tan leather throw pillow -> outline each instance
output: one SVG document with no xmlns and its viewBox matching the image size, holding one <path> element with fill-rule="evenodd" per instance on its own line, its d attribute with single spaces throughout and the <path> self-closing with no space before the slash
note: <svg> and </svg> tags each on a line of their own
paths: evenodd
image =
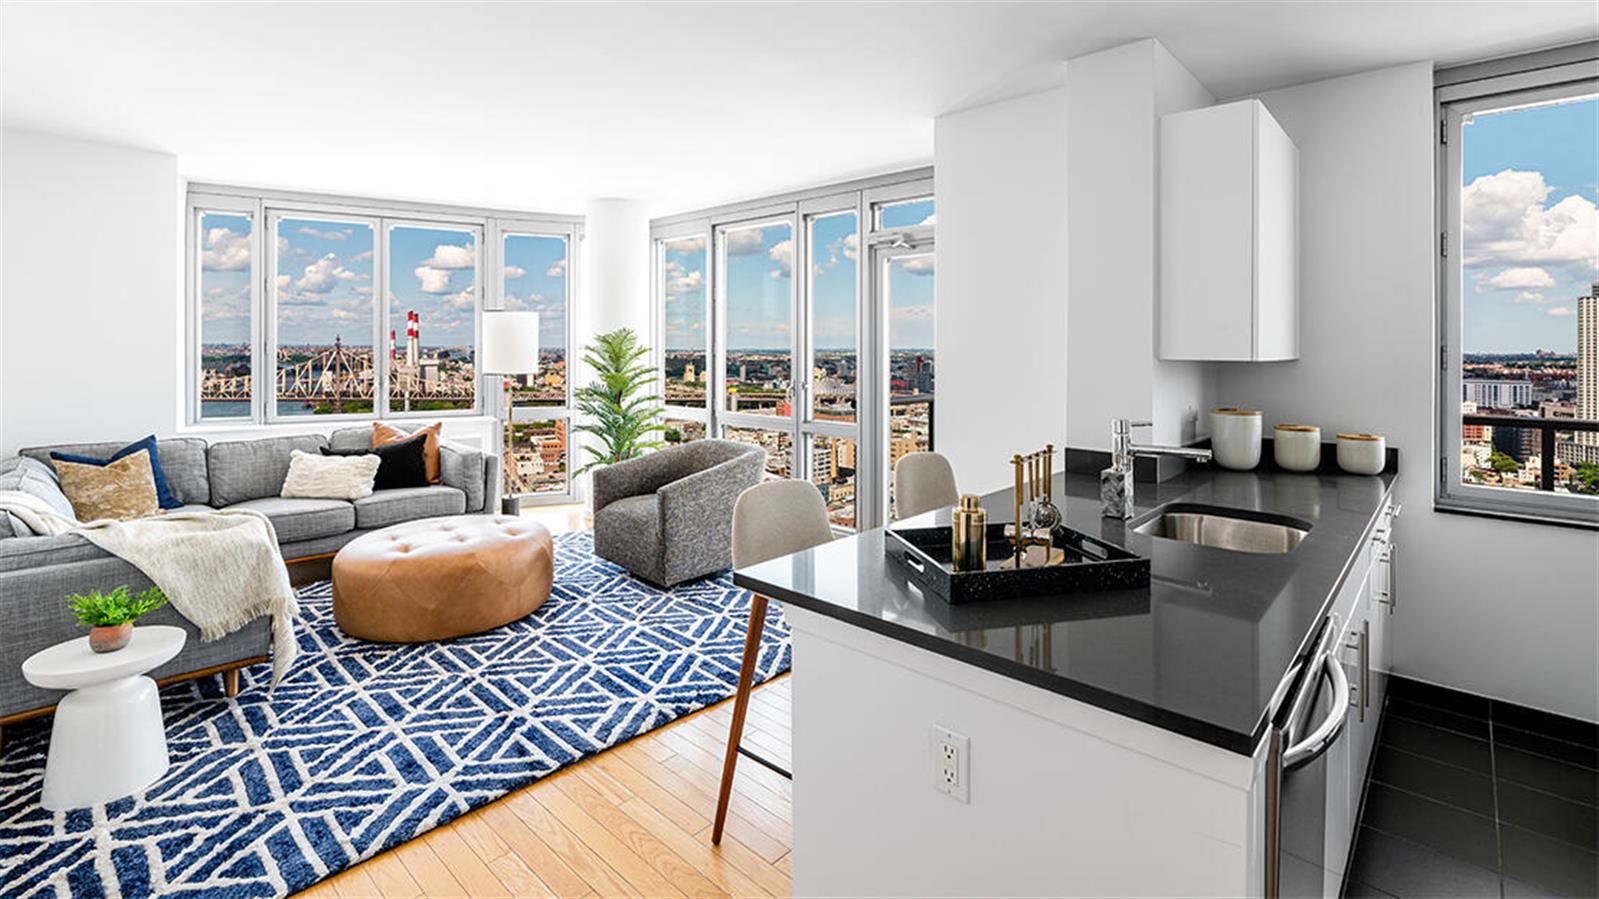
<svg viewBox="0 0 1599 899">
<path fill-rule="evenodd" d="M 160 509 L 148 450 L 141 450 L 103 466 L 52 460 L 59 477 L 62 489 L 79 521 L 86 522 L 103 519 L 127 520 L 155 515 Z"/>
<path fill-rule="evenodd" d="M 407 433 L 380 422 L 373 422 L 372 447 L 405 441 L 421 434 L 426 434 L 424 454 L 427 480 L 431 484 L 442 484 L 439 443 L 439 438 L 443 422 L 438 422 L 423 428 Z"/>
</svg>

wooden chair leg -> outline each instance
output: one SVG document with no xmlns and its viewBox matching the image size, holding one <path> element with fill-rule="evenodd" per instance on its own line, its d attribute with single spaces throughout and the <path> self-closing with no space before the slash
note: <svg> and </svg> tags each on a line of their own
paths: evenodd
<svg viewBox="0 0 1599 899">
<path fill-rule="evenodd" d="M 767 597 L 757 594 L 752 597 L 750 616 L 735 697 L 711 841 L 718 846 L 723 833 L 753 679 L 757 663 L 768 603 Z"/>
<path fill-rule="evenodd" d="M 224 685 L 226 697 L 234 697 L 238 695 L 240 687 L 240 668 L 232 668 L 223 672 Z"/>
</svg>

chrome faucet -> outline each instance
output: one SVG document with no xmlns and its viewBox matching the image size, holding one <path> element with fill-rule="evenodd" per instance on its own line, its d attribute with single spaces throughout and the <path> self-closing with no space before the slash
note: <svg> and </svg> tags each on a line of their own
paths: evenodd
<svg viewBox="0 0 1599 899">
<path fill-rule="evenodd" d="M 1140 445 L 1132 443 L 1131 428 L 1152 427 L 1151 421 L 1131 421 L 1125 418 L 1116 418 L 1111 421 L 1111 466 L 1100 473 L 1102 516 L 1126 520 L 1133 516 L 1134 502 L 1134 461 L 1137 456 L 1171 456 L 1199 462 L 1211 462 L 1212 452 L 1206 449 L 1168 446 Z"/>
</svg>

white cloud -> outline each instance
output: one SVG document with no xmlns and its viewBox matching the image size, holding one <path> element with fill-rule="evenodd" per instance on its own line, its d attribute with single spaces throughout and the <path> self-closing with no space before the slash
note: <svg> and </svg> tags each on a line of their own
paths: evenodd
<svg viewBox="0 0 1599 899">
<path fill-rule="evenodd" d="M 1566 306 L 1555 306 L 1547 309 L 1546 312 L 1549 316 L 1562 317 L 1575 315 L 1575 311 L 1572 307 Z"/>
<path fill-rule="evenodd" d="M 449 292 L 451 272 L 445 269 L 431 266 L 425 264 L 416 268 L 413 272 L 419 281 L 420 288 L 423 292 L 431 294 L 444 294 Z"/>
<path fill-rule="evenodd" d="M 1541 305 L 1547 301 L 1545 297 L 1541 292 L 1529 291 L 1521 291 L 1512 301 L 1513 304 L 1522 305 Z"/>
<path fill-rule="evenodd" d="M 934 318 L 934 308 L 930 305 L 911 306 L 899 307 L 892 310 L 890 314 L 893 319 L 900 322 L 931 322 Z"/>
<path fill-rule="evenodd" d="M 306 267 L 302 276 L 293 283 L 297 290 L 312 293 L 328 293 L 340 282 L 360 281 L 368 280 L 369 276 L 356 273 L 340 265 L 336 254 L 329 253 Z"/>
<path fill-rule="evenodd" d="M 932 275 L 935 271 L 935 257 L 930 255 L 906 258 L 899 266 L 905 273 L 916 275 Z"/>
<path fill-rule="evenodd" d="M 298 233 L 322 239 L 339 241 L 346 239 L 352 233 L 352 229 L 339 229 L 319 230 L 307 226 L 303 226 L 298 229 Z"/>
<path fill-rule="evenodd" d="M 918 224 L 923 226 L 936 225 L 936 213 L 931 213 Z"/>
<path fill-rule="evenodd" d="M 525 269 L 521 267 L 513 265 L 506 265 L 502 267 L 505 279 L 515 279 L 523 277 L 526 273 Z"/>
<path fill-rule="evenodd" d="M 460 269 L 473 267 L 475 259 L 475 251 L 473 247 L 447 244 L 436 245 L 433 256 L 420 262 L 421 266 L 437 269 Z"/>
<path fill-rule="evenodd" d="M 1518 289 L 1554 287 L 1555 280 L 1542 267 L 1513 267 L 1504 269 L 1492 276 L 1481 275 L 1477 276 L 1477 291 L 1481 292 L 1491 289 Z"/>
<path fill-rule="evenodd" d="M 1506 169 L 1496 174 L 1477 177 L 1462 193 L 1464 263 L 1469 266 L 1496 265 L 1556 265 L 1569 267 L 1578 278 L 1599 274 L 1599 211 L 1593 202 L 1579 195 L 1568 196 L 1551 206 L 1545 206 L 1551 191 L 1540 172 Z"/>
<path fill-rule="evenodd" d="M 668 297 L 673 298 L 701 292 L 704 286 L 704 274 L 702 270 L 686 271 L 682 265 L 674 261 L 668 261 L 664 267 L 665 280 L 664 291 Z"/>
<path fill-rule="evenodd" d="M 748 228 L 726 232 L 726 241 L 727 253 L 733 256 L 748 255 L 760 252 L 764 247 L 763 231 L 759 228 Z"/>
<path fill-rule="evenodd" d="M 859 255 L 859 237 L 858 233 L 851 233 L 843 239 L 841 250 L 845 258 L 852 260 L 857 260 Z"/>
<path fill-rule="evenodd" d="M 248 271 L 250 264 L 250 237 L 246 234 L 237 234 L 224 227 L 213 227 L 206 231 L 201 260 L 203 270 L 222 271 Z"/>
<path fill-rule="evenodd" d="M 348 261 L 354 263 L 369 261 L 373 259 L 373 251 L 369 249 L 356 254 L 350 257 Z"/>
<path fill-rule="evenodd" d="M 280 236 L 276 238 L 276 245 L 277 251 L 280 255 L 288 253 L 290 249 L 290 245 L 287 238 Z"/>
<path fill-rule="evenodd" d="M 702 251 L 705 246 L 705 235 L 697 235 L 689 237 L 666 240 L 666 249 L 671 252 L 693 252 Z"/>
<path fill-rule="evenodd" d="M 449 295 L 444 298 L 444 303 L 449 307 L 455 309 L 471 309 L 475 306 L 476 298 L 475 285 L 469 285 L 466 289 Z"/>
<path fill-rule="evenodd" d="M 567 271 L 567 259 L 564 257 L 550 265 L 546 272 L 546 276 L 554 278 L 559 277 L 564 277 Z"/>
<path fill-rule="evenodd" d="M 790 239 L 785 239 L 773 245 L 768 252 L 769 258 L 779 267 L 770 272 L 770 276 L 775 279 L 790 277 L 793 271 L 794 251 L 794 241 Z"/>
</svg>

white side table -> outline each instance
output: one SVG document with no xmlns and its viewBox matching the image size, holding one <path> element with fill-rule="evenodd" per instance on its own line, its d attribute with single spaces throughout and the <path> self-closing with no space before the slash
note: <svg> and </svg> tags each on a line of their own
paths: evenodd
<svg viewBox="0 0 1599 899">
<path fill-rule="evenodd" d="M 186 643 L 186 631 L 169 625 L 136 626 L 129 644 L 121 650 L 99 655 L 90 650 L 86 635 L 34 653 L 21 665 L 25 679 L 40 688 L 72 690 L 58 704 L 53 723 L 41 803 L 46 810 L 57 811 L 85 807 L 133 794 L 149 786 L 166 772 L 169 761 L 156 683 L 144 674 L 174 658 Z"/>
</svg>

